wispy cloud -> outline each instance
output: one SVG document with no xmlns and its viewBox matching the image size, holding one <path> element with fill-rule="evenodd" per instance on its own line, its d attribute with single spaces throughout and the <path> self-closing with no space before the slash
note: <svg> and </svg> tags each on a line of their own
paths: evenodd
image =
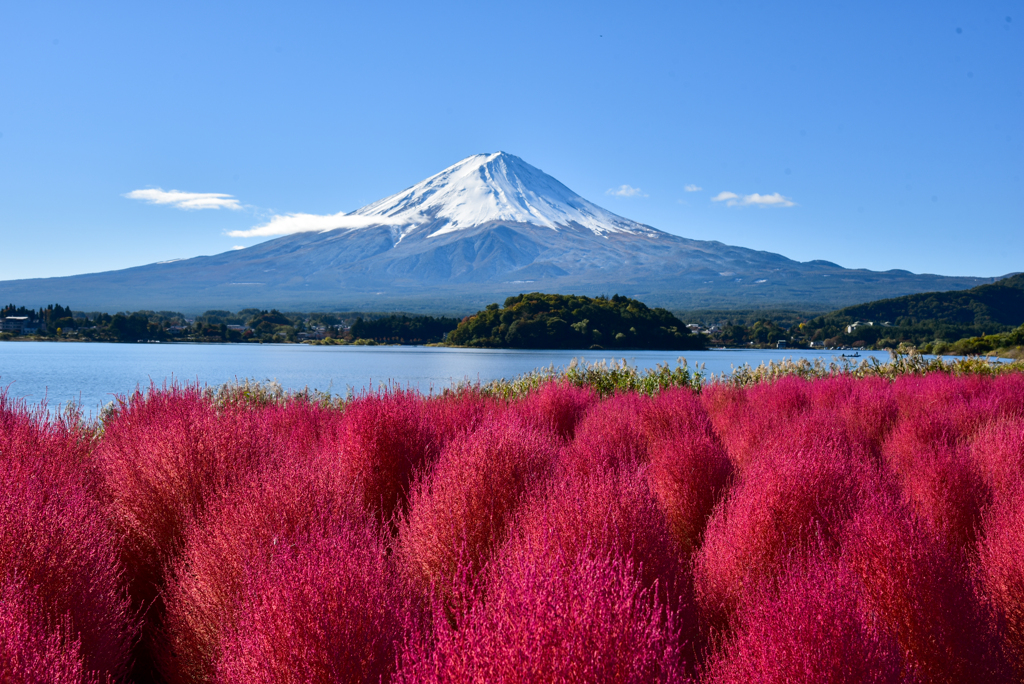
<svg viewBox="0 0 1024 684">
<path fill-rule="evenodd" d="M 741 196 L 729 191 L 723 191 L 710 200 L 714 202 L 725 202 L 727 206 L 748 206 L 771 207 L 791 207 L 796 206 L 795 201 L 778 193 L 766 194 L 764 195 L 756 193 Z"/>
<path fill-rule="evenodd" d="M 245 246 L 241 245 L 236 245 L 232 247 L 232 250 L 241 250 L 246 248 Z"/>
<path fill-rule="evenodd" d="M 684 187 L 685 192 L 699 192 L 703 190 L 703 188 L 694 184 L 689 184 Z"/>
<path fill-rule="evenodd" d="M 175 190 L 165 191 L 159 188 L 151 188 L 131 191 L 123 196 L 127 198 L 144 201 L 152 204 L 167 205 L 186 210 L 219 209 L 241 210 L 242 206 L 232 195 L 220 193 L 192 193 Z"/>
<path fill-rule="evenodd" d="M 626 184 L 624 184 L 617 188 L 611 188 L 606 191 L 606 194 L 619 197 L 647 197 L 648 195 L 644 193 L 640 188 L 636 188 Z"/>
<path fill-rule="evenodd" d="M 300 213 L 275 215 L 266 223 L 247 230 L 236 230 L 226 233 L 232 237 L 265 237 L 285 235 L 304 232 L 316 232 L 342 228 L 361 228 L 374 225 L 406 225 L 415 221 L 407 215 L 399 219 L 382 216 L 367 216 L 342 213 L 332 215 L 317 215 Z"/>
</svg>

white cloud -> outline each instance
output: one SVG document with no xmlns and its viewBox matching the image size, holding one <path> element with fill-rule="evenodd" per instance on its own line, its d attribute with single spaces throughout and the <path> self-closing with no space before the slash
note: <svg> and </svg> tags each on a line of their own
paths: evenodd
<svg viewBox="0 0 1024 684">
<path fill-rule="evenodd" d="M 245 249 L 245 246 L 241 245 L 236 245 L 232 247 L 232 250 L 240 250 Z"/>
<path fill-rule="evenodd" d="M 771 207 L 792 207 L 797 204 L 789 198 L 777 193 L 763 195 L 756 193 L 740 196 L 733 192 L 723 191 L 710 200 L 714 202 L 726 202 L 727 206 L 748 206 Z"/>
<path fill-rule="evenodd" d="M 279 215 L 275 215 L 266 223 L 247 230 L 228 231 L 227 235 L 234 237 L 264 237 L 285 235 L 303 232 L 317 232 L 341 228 L 353 229 L 376 225 L 407 225 L 415 222 L 415 218 L 407 215 L 399 220 L 384 216 L 367 216 L 342 213 L 332 215 L 317 215 L 300 213 Z"/>
<path fill-rule="evenodd" d="M 694 184 L 689 184 L 684 187 L 685 192 L 699 192 L 703 190 L 703 188 Z"/>
<path fill-rule="evenodd" d="M 648 195 L 644 193 L 640 188 L 635 188 L 625 184 L 617 188 L 607 189 L 606 194 L 621 197 L 647 197 Z"/>
<path fill-rule="evenodd" d="M 234 199 L 232 195 L 220 193 L 192 193 L 175 190 L 165 191 L 159 188 L 150 188 L 131 191 L 123 196 L 127 198 L 145 201 L 152 204 L 167 205 L 186 210 L 215 209 L 224 208 L 234 210 L 243 209 L 238 200 Z"/>
</svg>

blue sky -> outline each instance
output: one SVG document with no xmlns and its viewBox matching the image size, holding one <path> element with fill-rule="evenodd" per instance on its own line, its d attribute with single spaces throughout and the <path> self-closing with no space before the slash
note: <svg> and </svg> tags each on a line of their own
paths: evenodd
<svg viewBox="0 0 1024 684">
<path fill-rule="evenodd" d="M 1024 268 L 1024 6 L 1019 0 L 970 2 L 688 3 L 301 3 L 7 3 L 0 22 L 0 231 L 4 247 L 0 279 L 68 275 L 220 252 L 259 241 L 227 235 L 267 222 L 274 214 L 346 212 L 407 187 L 471 154 L 501 150 L 516 154 L 611 211 L 676 234 L 777 252 L 798 260 L 825 259 L 847 266 L 988 277 Z M 221 208 L 184 209 L 127 198 L 135 190 L 157 189 L 220 194 Z M 725 191 L 737 195 L 732 201 L 711 201 Z"/>
</svg>

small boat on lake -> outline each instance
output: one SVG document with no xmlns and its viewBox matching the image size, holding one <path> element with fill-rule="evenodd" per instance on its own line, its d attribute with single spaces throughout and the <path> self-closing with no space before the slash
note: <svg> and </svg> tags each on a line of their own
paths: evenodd
<svg viewBox="0 0 1024 684">
<path fill-rule="evenodd" d="M 842 355 L 843 358 L 860 358 L 860 356 L 859 352 L 855 352 L 855 353 L 851 355 L 843 354 Z"/>
</svg>

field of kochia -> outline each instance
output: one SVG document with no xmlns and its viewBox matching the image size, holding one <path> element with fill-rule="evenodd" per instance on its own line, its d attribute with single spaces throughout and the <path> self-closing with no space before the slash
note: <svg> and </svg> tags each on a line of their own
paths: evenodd
<svg viewBox="0 0 1024 684">
<path fill-rule="evenodd" d="M 45 414 L 0 396 L 0 682 L 324 683 L 329 682 L 1014 682 L 1024 677 L 1024 374 L 957 375 L 940 372 L 894 378 L 785 378 L 743 386 L 728 384 L 603 395 L 555 378 L 511 400 L 472 388 L 432 397 L 394 389 L 331 406 L 301 398 L 259 402 L 241 393 L 226 400 L 189 386 L 155 389 L 127 398 L 95 424 Z"/>
</svg>

